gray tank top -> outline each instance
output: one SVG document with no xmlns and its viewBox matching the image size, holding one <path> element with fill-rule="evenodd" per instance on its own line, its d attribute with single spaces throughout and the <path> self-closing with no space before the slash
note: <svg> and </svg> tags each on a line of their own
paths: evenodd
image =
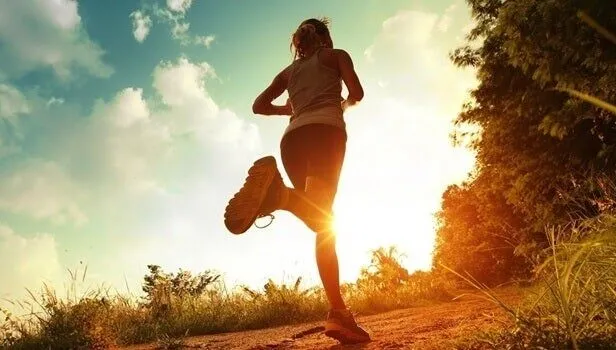
<svg viewBox="0 0 616 350">
<path fill-rule="evenodd" d="M 345 125 L 341 106 L 342 98 L 341 94 L 342 88 L 341 78 L 338 71 L 326 66 L 319 61 L 320 48 L 312 56 L 295 61 L 290 67 L 289 83 L 287 88 L 294 113 L 285 133 L 304 125 L 316 123 L 333 125 L 344 129 Z"/>
</svg>

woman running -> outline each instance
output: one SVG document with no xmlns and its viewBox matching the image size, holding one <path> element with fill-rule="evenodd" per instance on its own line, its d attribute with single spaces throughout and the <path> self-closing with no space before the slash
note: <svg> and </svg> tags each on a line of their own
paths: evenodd
<svg viewBox="0 0 616 350">
<path fill-rule="evenodd" d="M 260 217 L 271 215 L 276 210 L 287 210 L 303 221 L 316 235 L 316 260 L 319 272 L 330 306 L 325 327 L 325 334 L 343 343 L 354 343 L 370 341 L 369 334 L 357 325 L 341 296 L 339 282 L 339 269 L 335 243 L 335 235 L 332 229 L 332 208 L 346 149 L 347 134 L 342 112 L 362 100 L 364 93 L 349 54 L 343 50 L 334 48 L 326 19 L 320 20 L 312 18 L 302 22 L 293 35 L 291 45 L 295 54 L 294 61 L 274 78 L 272 82 L 254 101 L 253 113 L 264 115 L 287 115 L 291 117 L 280 144 L 283 166 L 293 185 L 293 189 L 286 187 L 278 170 L 275 158 L 270 156 L 257 160 L 249 170 L 247 179 L 241 190 L 230 200 L 225 213 L 225 226 L 234 234 L 242 234 Z M 285 106 L 276 106 L 271 103 L 286 90 L 290 96 Z M 348 90 L 348 98 L 341 98 L 343 80 Z"/>
</svg>

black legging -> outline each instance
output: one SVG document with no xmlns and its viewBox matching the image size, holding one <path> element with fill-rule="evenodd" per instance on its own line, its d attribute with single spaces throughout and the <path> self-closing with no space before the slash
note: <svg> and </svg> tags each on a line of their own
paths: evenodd
<svg viewBox="0 0 616 350">
<path fill-rule="evenodd" d="M 307 177 L 312 176 L 317 177 L 331 185 L 332 189 L 332 196 L 334 196 L 337 190 L 339 178 L 345 155 L 347 136 L 346 132 L 340 128 L 324 124 L 310 124 L 291 131 L 284 136 L 280 144 L 283 166 L 295 189 L 304 191 Z"/>
</svg>

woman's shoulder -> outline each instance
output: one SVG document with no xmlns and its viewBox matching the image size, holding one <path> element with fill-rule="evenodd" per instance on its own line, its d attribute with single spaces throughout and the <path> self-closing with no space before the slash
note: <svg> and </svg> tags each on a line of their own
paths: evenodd
<svg viewBox="0 0 616 350">
<path fill-rule="evenodd" d="M 320 49 L 320 54 L 323 56 L 329 56 L 336 57 L 336 56 L 341 54 L 341 52 L 345 52 L 344 50 L 336 48 L 329 48 L 325 47 Z"/>
<path fill-rule="evenodd" d="M 289 64 L 280 71 L 279 75 L 283 77 L 288 80 L 292 73 L 297 61 L 293 61 L 293 62 Z"/>
<path fill-rule="evenodd" d="M 338 64 L 338 62 L 344 62 L 350 60 L 350 55 L 346 50 L 338 48 L 323 48 L 320 56 L 321 60 L 326 62 L 329 61 L 331 65 Z"/>
<path fill-rule="evenodd" d="M 323 53 L 335 56 L 342 55 L 349 55 L 347 51 L 345 49 L 339 48 L 322 48 L 321 50 Z"/>
<path fill-rule="evenodd" d="M 340 49 L 324 48 L 322 48 L 319 53 L 319 61 L 326 66 L 333 69 L 337 69 L 338 67 L 338 57 L 339 53 L 336 51 Z"/>
</svg>

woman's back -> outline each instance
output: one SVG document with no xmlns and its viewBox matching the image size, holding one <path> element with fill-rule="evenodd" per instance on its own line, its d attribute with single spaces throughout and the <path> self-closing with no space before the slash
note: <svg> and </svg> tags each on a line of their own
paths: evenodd
<svg viewBox="0 0 616 350">
<path fill-rule="evenodd" d="M 311 56 L 299 59 L 289 66 L 288 74 L 288 86 L 289 98 L 293 107 L 293 115 L 297 116 L 305 112 L 316 109 L 326 107 L 337 107 L 341 109 L 341 103 L 343 99 L 341 95 L 342 89 L 342 81 L 333 50 L 326 48 L 318 48 Z"/>
<path fill-rule="evenodd" d="M 297 119 L 314 119 L 309 122 L 334 124 L 343 128 L 342 112 L 362 100 L 364 93 L 360 82 L 354 69 L 352 59 L 346 51 L 339 49 L 335 49 L 325 21 L 314 19 L 308 19 L 301 24 L 292 36 L 291 46 L 294 50 L 296 60 L 276 75 L 271 83 L 255 100 L 252 107 L 254 113 L 266 115 L 292 115 L 291 124 L 286 131 L 298 126 Z M 271 102 L 285 91 L 289 91 L 289 99 L 287 104 L 283 106 L 274 106 Z M 307 118 L 301 115 L 320 111 L 333 114 L 326 120 L 321 117 Z M 342 81 L 348 89 L 348 95 L 346 99 L 341 97 Z M 303 120 L 301 124 L 308 124 L 309 120 Z"/>
</svg>

